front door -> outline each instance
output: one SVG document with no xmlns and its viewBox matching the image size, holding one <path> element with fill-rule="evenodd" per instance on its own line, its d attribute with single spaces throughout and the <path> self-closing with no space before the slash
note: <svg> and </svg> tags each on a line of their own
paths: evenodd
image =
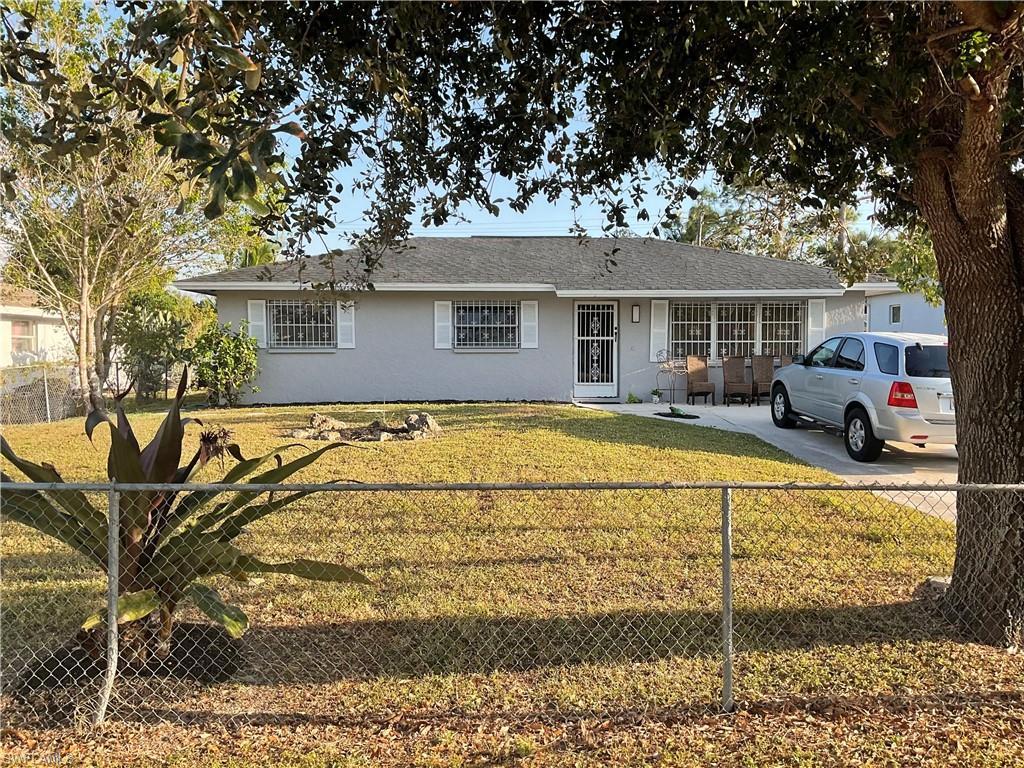
<svg viewBox="0 0 1024 768">
<path fill-rule="evenodd" d="M 575 307 L 574 368 L 575 372 L 574 397 L 580 398 L 617 397 L 618 349 L 617 302 L 589 302 L 577 301 Z"/>
</svg>

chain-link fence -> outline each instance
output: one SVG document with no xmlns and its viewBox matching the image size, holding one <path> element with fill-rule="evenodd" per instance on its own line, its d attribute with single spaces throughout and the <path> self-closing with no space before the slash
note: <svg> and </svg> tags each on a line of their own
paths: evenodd
<svg viewBox="0 0 1024 768">
<path fill-rule="evenodd" d="M 1001 551 L 993 520 L 1018 521 L 1024 509 L 1024 486 L 856 486 L 749 484 L 631 484 L 239 486 L 47 485 L 3 484 L 2 661 L 3 721 L 40 727 L 96 720 L 266 722 L 366 715 L 386 720 L 401 712 L 472 712 L 515 718 L 730 710 L 780 700 L 895 694 L 928 697 L 1021 684 L 1024 659 L 966 642 L 1001 586 L 1019 591 L 1021 572 L 1005 568 L 985 573 L 984 562 Z M 959 545 L 957 576 L 968 585 L 955 600 L 942 592 Z M 957 526 L 951 495 L 978 520 Z"/>
<path fill-rule="evenodd" d="M 53 363 L 41 363 L 31 365 L 13 366 L 0 369 L 0 424 L 27 424 L 53 421 L 74 416 L 78 411 L 80 403 L 76 388 L 76 373 L 73 366 Z"/>
</svg>

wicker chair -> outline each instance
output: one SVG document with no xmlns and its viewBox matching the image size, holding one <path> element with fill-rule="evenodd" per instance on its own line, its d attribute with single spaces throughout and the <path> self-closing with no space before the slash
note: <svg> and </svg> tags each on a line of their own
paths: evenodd
<svg viewBox="0 0 1024 768">
<path fill-rule="evenodd" d="M 779 357 L 780 363 L 780 367 L 784 367 L 792 364 L 793 360 L 792 355 L 782 355 Z"/>
<path fill-rule="evenodd" d="M 710 394 L 712 405 L 715 405 L 715 385 L 709 381 L 708 358 L 703 356 L 687 356 L 686 360 L 687 376 L 687 402 L 691 405 L 695 404 L 695 396 L 703 396 L 705 405 Z"/>
<path fill-rule="evenodd" d="M 741 356 L 728 356 L 723 359 L 724 387 L 724 395 L 725 405 L 729 405 L 732 398 L 736 396 L 742 396 L 749 407 L 751 403 L 753 394 L 753 383 L 746 381 L 745 368 L 745 358 Z"/>
<path fill-rule="evenodd" d="M 753 383 L 753 394 L 757 404 L 761 405 L 761 395 L 770 396 L 771 392 L 771 386 L 774 370 L 774 355 L 755 355 L 751 360 L 752 375 Z"/>
</svg>

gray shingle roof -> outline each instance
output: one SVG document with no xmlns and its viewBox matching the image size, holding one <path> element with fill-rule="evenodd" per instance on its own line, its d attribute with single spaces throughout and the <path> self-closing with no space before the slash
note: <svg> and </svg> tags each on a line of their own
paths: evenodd
<svg viewBox="0 0 1024 768">
<path fill-rule="evenodd" d="M 481 237 L 459 238 L 426 237 L 410 239 L 404 249 L 386 252 L 371 281 L 381 289 L 392 283 L 460 284 L 472 283 L 549 284 L 562 291 L 684 290 L 688 291 L 837 290 L 843 287 L 828 268 L 650 238 L 597 238 L 581 241 L 575 237 Z M 249 267 L 178 281 L 175 285 L 186 290 L 193 286 L 266 280 L 267 267 Z M 336 259 L 334 278 L 317 256 L 303 260 L 302 282 L 328 282 L 346 274 L 349 265 Z M 272 282 L 295 282 L 300 262 L 284 262 L 269 266 Z"/>
</svg>

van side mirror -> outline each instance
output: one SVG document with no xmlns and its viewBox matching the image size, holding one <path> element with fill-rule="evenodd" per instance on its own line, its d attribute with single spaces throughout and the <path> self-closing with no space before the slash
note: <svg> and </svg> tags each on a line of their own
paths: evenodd
<svg viewBox="0 0 1024 768">
<path fill-rule="evenodd" d="M 793 364 L 806 365 L 806 356 L 802 354 L 798 354 L 793 356 L 792 360 Z"/>
</svg>

